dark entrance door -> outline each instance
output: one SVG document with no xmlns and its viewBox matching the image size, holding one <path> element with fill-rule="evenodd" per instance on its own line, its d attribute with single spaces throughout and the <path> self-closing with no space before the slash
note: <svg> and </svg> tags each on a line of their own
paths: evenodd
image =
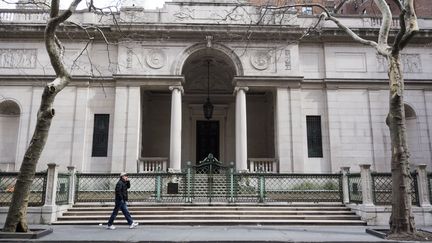
<svg viewBox="0 0 432 243">
<path fill-rule="evenodd" d="M 215 158 L 220 159 L 219 154 L 219 121 L 197 121 L 196 128 L 196 162 L 200 161 L 206 158 L 210 152 Z"/>
</svg>

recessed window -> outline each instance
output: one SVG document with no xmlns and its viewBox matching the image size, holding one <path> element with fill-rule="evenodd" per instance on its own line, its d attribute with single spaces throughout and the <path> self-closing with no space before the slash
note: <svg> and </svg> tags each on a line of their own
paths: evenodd
<svg viewBox="0 0 432 243">
<path fill-rule="evenodd" d="M 109 122 L 109 114 L 95 114 L 94 117 L 93 143 L 92 146 L 92 157 L 107 157 L 108 144 Z"/>
<path fill-rule="evenodd" d="M 321 122 L 321 117 L 319 116 L 306 116 L 307 133 L 308 155 L 308 157 L 313 158 L 323 158 L 322 145 Z"/>
</svg>

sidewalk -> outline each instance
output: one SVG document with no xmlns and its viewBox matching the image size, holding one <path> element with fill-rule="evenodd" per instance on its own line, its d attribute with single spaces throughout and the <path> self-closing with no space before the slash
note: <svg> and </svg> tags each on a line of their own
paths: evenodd
<svg viewBox="0 0 432 243">
<path fill-rule="evenodd" d="M 20 240 L 0 239 L 0 242 L 62 242 L 66 243 L 71 242 L 144 242 L 148 243 L 153 242 L 220 242 L 294 242 L 392 242 L 396 242 L 381 239 L 365 232 L 365 228 L 373 228 L 362 226 L 168 226 L 164 225 L 160 226 L 139 225 L 136 229 L 129 229 L 127 225 L 117 225 L 115 230 L 107 230 L 105 226 L 93 225 L 59 226 L 36 225 L 31 228 L 52 228 L 54 232 L 37 240 Z M 432 228 L 424 228 L 427 230 L 432 230 Z"/>
</svg>

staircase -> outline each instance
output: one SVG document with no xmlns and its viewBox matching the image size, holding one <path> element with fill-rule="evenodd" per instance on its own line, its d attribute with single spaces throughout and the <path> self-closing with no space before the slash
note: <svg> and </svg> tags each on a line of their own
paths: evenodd
<svg viewBox="0 0 432 243">
<path fill-rule="evenodd" d="M 150 225 L 367 225 L 357 215 L 348 208 L 341 204 L 318 203 L 280 204 L 253 204 L 249 203 L 241 204 L 228 204 L 224 203 L 216 204 L 181 204 L 135 204 L 129 205 L 129 210 L 134 220 L 141 224 Z M 52 224 L 61 225 L 79 225 L 106 224 L 113 208 L 113 204 L 107 205 L 79 203 L 75 205 L 61 216 Z M 126 221 L 120 211 L 115 224 L 126 224 Z"/>
</svg>

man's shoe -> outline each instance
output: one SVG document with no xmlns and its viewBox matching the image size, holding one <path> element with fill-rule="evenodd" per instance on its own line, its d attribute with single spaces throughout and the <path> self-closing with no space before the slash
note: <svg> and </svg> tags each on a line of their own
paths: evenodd
<svg viewBox="0 0 432 243">
<path fill-rule="evenodd" d="M 111 230 L 115 230 L 117 228 L 113 225 L 109 225 L 111 226 L 107 226 L 107 229 Z"/>
<path fill-rule="evenodd" d="M 138 222 L 134 222 L 128 227 L 131 229 L 136 228 L 134 227 L 138 226 L 139 223 Z"/>
</svg>

